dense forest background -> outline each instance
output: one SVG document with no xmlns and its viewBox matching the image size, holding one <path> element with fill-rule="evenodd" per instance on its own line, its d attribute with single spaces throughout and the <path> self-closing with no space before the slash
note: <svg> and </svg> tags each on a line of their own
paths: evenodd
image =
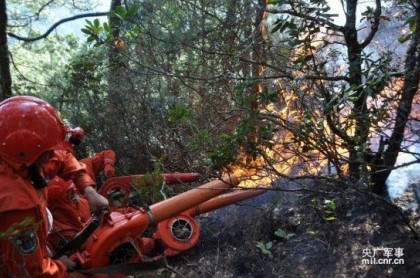
<svg viewBox="0 0 420 278">
<path fill-rule="evenodd" d="M 78 155 L 86 156 L 110 147 L 117 152 L 119 174 L 155 171 L 196 171 L 207 177 L 240 170 L 253 178 L 312 178 L 340 181 L 344 187 L 352 186 L 381 195 L 387 196 L 385 181 L 393 169 L 399 153 L 406 152 L 415 156 L 418 139 L 418 110 L 416 103 L 420 72 L 420 8 L 419 1 L 334 1 L 316 0 L 300 1 L 278 0 L 205 1 L 197 0 L 111 1 L 109 11 L 97 11 L 93 1 L 8 1 L 2 0 L 0 5 L 1 95 L 3 99 L 12 95 L 29 94 L 46 99 L 58 108 L 71 126 L 82 126 L 88 134 Z M 83 30 L 86 41 L 77 36 L 59 34 L 54 27 L 63 24 L 71 24 L 74 18 L 87 18 Z M 59 9 L 72 10 L 72 18 L 64 18 L 55 25 L 48 23 L 47 19 Z M 47 32 L 39 31 L 40 26 L 48 26 Z"/>
<path fill-rule="evenodd" d="M 191 250 L 168 261 L 174 266 L 167 275 L 161 270 L 154 277 L 239 277 L 419 277 L 420 185 L 418 178 L 409 180 L 404 169 L 410 166 L 418 173 L 420 116 L 420 0 L 156 0 L 111 0 L 104 10 L 102 1 L 56 0 L 24 1 L 0 0 L 0 100 L 16 95 L 33 95 L 49 101 L 60 111 L 70 127 L 82 126 L 87 135 L 77 152 L 79 157 L 86 157 L 109 147 L 117 153 L 117 172 L 121 175 L 155 172 L 199 172 L 204 179 L 217 177 L 225 173 L 234 173 L 248 179 L 246 186 L 264 186 L 267 192 L 238 206 L 230 206 L 205 215 L 201 221 L 202 241 Z M 405 259 L 400 265 L 363 263 L 367 251 L 397 250 L 392 258 Z M 404 194 L 389 196 L 387 180 L 395 172 L 392 182 L 411 183 Z M 60 32 L 65 25 L 75 29 L 75 34 Z M 375 258 L 385 258 L 385 252 Z"/>
</svg>

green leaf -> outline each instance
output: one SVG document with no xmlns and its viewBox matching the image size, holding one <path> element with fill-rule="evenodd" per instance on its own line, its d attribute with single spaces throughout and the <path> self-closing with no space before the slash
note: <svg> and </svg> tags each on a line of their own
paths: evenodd
<svg viewBox="0 0 420 278">
<path fill-rule="evenodd" d="M 416 16 L 413 16 L 409 18 L 405 21 L 404 25 L 409 25 L 409 27 L 410 31 L 414 32 L 416 27 Z"/>
<path fill-rule="evenodd" d="M 270 0 L 266 3 L 268 4 L 275 5 L 282 5 L 284 1 L 285 0 Z"/>
<path fill-rule="evenodd" d="M 273 244 L 271 241 L 266 243 L 265 243 L 261 241 L 257 242 L 256 246 L 262 253 L 266 255 L 270 258 L 273 258 L 273 256 L 270 250 L 272 248 L 272 244 Z"/>
<path fill-rule="evenodd" d="M 311 235 L 316 235 L 318 232 L 315 230 L 310 230 L 306 232 Z"/>
<path fill-rule="evenodd" d="M 260 249 L 261 250 L 266 250 L 265 245 L 262 241 L 258 241 L 260 242 L 257 242 L 256 247 Z"/>
<path fill-rule="evenodd" d="M 411 32 L 410 34 L 404 35 L 398 38 L 398 40 L 400 43 L 404 43 L 411 39 L 411 38 L 413 35 Z"/>
<path fill-rule="evenodd" d="M 111 32 L 111 29 L 108 23 L 106 21 L 104 24 L 103 22 L 103 27 L 105 31 L 110 32 Z"/>
<path fill-rule="evenodd" d="M 287 232 L 284 230 L 279 228 L 279 229 L 276 230 L 274 234 L 279 237 L 282 238 L 286 238 L 287 236 Z"/>
<path fill-rule="evenodd" d="M 85 20 L 87 25 L 90 26 L 94 27 L 93 26 L 93 25 L 92 21 L 88 20 Z"/>
<path fill-rule="evenodd" d="M 138 10 L 139 7 L 137 5 L 133 5 L 129 7 L 126 14 L 128 16 L 132 16 L 136 14 Z"/>
<path fill-rule="evenodd" d="M 81 31 L 82 32 L 88 35 L 91 35 L 92 33 L 89 29 L 85 28 L 82 28 Z"/>
<path fill-rule="evenodd" d="M 193 112 L 192 111 L 192 110 L 187 108 L 180 104 L 176 104 L 174 108 L 169 110 L 169 121 L 174 122 L 186 123 L 191 117 Z"/>
<path fill-rule="evenodd" d="M 289 22 L 285 22 L 282 27 L 279 31 L 282 33 L 287 29 L 285 28 L 287 28 L 292 25 L 289 24 Z"/>
<path fill-rule="evenodd" d="M 276 230 L 274 234 L 279 237 L 284 239 L 288 239 L 296 235 L 293 233 L 288 233 L 284 230 L 280 228 Z"/>
<path fill-rule="evenodd" d="M 119 6 L 114 10 L 115 14 L 116 14 L 123 18 L 125 18 L 127 14 L 127 10 L 122 6 Z"/>
<path fill-rule="evenodd" d="M 274 24 L 274 28 L 271 31 L 271 33 L 275 33 L 276 32 L 281 28 L 282 28 L 285 23 L 284 24 L 281 20 L 277 20 Z"/>
</svg>

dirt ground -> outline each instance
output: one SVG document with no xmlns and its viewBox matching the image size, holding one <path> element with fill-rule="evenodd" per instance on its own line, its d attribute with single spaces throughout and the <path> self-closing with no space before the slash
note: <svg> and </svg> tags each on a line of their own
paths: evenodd
<svg viewBox="0 0 420 278">
<path fill-rule="evenodd" d="M 319 277 L 420 277 L 420 241 L 409 227 L 400 213 L 381 199 L 349 189 L 343 190 L 339 193 L 329 194 L 324 192 L 338 192 L 334 189 L 325 187 L 321 184 L 312 184 L 307 191 L 292 192 L 288 191 L 270 191 L 258 197 L 213 212 L 199 218 L 202 232 L 199 244 L 185 253 L 168 259 L 173 271 L 162 270 L 146 276 L 140 274 L 135 277 L 213 277 L 217 278 L 238 277 L 244 278 Z M 410 222 L 411 227 L 420 231 L 419 226 L 418 208 L 412 204 L 413 194 L 409 192 L 396 202 L 405 209 L 403 213 Z M 284 183 L 277 187 L 282 189 L 293 190 L 300 186 L 292 183 Z"/>
</svg>

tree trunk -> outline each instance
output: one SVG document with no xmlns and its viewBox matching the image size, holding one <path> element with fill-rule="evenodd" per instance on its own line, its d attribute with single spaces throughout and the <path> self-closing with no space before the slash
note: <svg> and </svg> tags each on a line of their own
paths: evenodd
<svg viewBox="0 0 420 278">
<path fill-rule="evenodd" d="M 385 183 L 393 168 L 397 159 L 404 136 L 405 129 L 409 116 L 411 112 L 413 99 L 416 93 L 419 89 L 420 75 L 420 4 L 418 4 L 416 8 L 416 27 L 409 45 L 406 56 L 405 65 L 405 76 L 401 99 L 399 103 L 393 132 L 389 140 L 389 144 L 384 154 L 382 163 L 376 166 L 375 172 L 372 176 L 373 187 L 372 191 L 377 194 L 384 195 L 388 194 Z"/>
<path fill-rule="evenodd" d="M 10 64 L 8 48 L 7 39 L 7 33 L 6 29 L 7 23 L 6 0 L 0 0 L 0 100 L 4 100 L 12 95 L 11 85 L 12 83 L 10 71 Z"/>
<path fill-rule="evenodd" d="M 257 62 L 253 66 L 253 74 L 255 78 L 260 78 L 264 71 L 264 67 L 259 63 L 266 60 L 265 53 L 265 40 L 267 29 L 266 31 L 265 21 L 267 16 L 266 9 L 267 4 L 268 0 L 258 0 L 258 6 L 256 14 L 255 25 L 255 35 L 253 47 L 253 60 Z M 252 109 L 258 109 L 257 104 L 257 100 L 258 96 L 262 91 L 262 85 L 260 81 L 256 81 L 252 92 L 254 100 L 252 104 Z"/>
<path fill-rule="evenodd" d="M 344 34 L 345 42 L 346 40 L 349 68 L 349 72 L 350 86 L 357 89 L 357 99 L 354 103 L 353 111 L 355 123 L 355 134 L 351 143 L 349 141 L 349 175 L 357 181 L 364 178 L 363 172 L 365 172 L 363 162 L 363 155 L 364 151 L 362 147 L 365 143 L 367 141 L 369 129 L 366 100 L 367 96 L 365 92 L 361 89 L 362 79 L 362 49 L 358 41 L 358 32 L 356 28 L 356 14 L 357 0 L 348 0 L 347 3 L 346 22 Z"/>
</svg>

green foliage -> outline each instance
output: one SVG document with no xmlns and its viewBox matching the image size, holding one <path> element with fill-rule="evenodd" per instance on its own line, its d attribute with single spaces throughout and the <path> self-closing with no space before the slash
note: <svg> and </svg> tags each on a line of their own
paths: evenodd
<svg viewBox="0 0 420 278">
<path fill-rule="evenodd" d="M 81 29 L 81 31 L 87 35 L 88 35 L 87 40 L 87 42 L 91 42 L 96 41 L 95 46 L 98 46 L 102 44 L 107 40 L 111 40 L 112 36 L 108 37 L 109 34 L 103 38 L 100 37 L 104 31 L 105 30 L 110 31 L 109 27 L 107 23 L 104 23 L 105 27 L 101 25 L 98 19 L 95 19 L 93 22 L 89 20 L 86 20 L 86 27 Z"/>
<path fill-rule="evenodd" d="M 287 32 L 291 33 L 295 32 L 297 28 L 297 26 L 294 22 L 293 19 L 290 21 L 289 22 L 287 17 L 286 19 L 278 19 L 274 22 L 274 26 L 271 31 L 273 33 L 279 32 L 282 33 L 289 29 L 289 31 Z"/>
<path fill-rule="evenodd" d="M 362 17 L 361 16 L 360 22 L 364 21 L 362 20 L 372 21 L 374 19 L 374 15 L 375 9 L 369 6 L 368 7 L 367 5 L 366 10 L 361 13 Z"/>
<path fill-rule="evenodd" d="M 247 52 L 250 44 L 248 32 L 254 28 L 254 18 L 248 16 L 254 11 L 253 6 L 245 6 L 238 2 L 213 1 L 200 3 L 160 0 L 139 2 L 137 7 L 129 4 L 114 11 L 104 20 L 88 19 L 81 32 L 87 36 L 87 43 L 83 44 L 77 40 L 57 44 L 54 37 L 35 44 L 16 45 L 20 52 L 25 50 L 22 60 L 13 48 L 14 57 L 19 63 L 21 74 L 15 71 L 15 93 L 32 94 L 45 98 L 58 108 L 71 126 L 81 125 L 88 134 L 78 152 L 82 157 L 109 147 L 116 151 L 121 174 L 150 172 L 153 167 L 152 157 L 166 157 L 162 162 L 165 169 L 171 171 L 194 170 L 206 173 L 218 170 L 235 160 L 246 132 L 251 131 L 252 121 L 243 125 L 235 136 L 237 125 L 242 115 L 238 115 L 233 87 L 238 83 L 226 73 L 238 73 L 247 68 L 237 57 Z M 109 64 L 110 52 L 120 49 L 116 65 Z M 119 19 L 119 27 L 105 21 L 114 18 Z M 26 52 L 26 48 L 34 48 L 42 46 L 38 52 Z M 268 134 L 269 130 L 263 126 L 259 132 Z M 267 91 L 264 102 L 268 103 L 271 97 Z M 231 31 L 236 25 L 239 29 L 236 36 Z M 23 71 L 23 66 L 29 66 L 27 71 Z M 118 34 L 118 38 L 114 37 L 114 32 Z"/>
<path fill-rule="evenodd" d="M 11 69 L 13 80 L 13 89 L 16 94 L 28 94 L 37 96 L 46 99 L 51 99 L 51 96 L 57 96 L 57 92 L 66 86 L 69 82 L 60 74 L 64 72 L 67 64 L 76 52 L 80 45 L 78 38 L 69 35 L 64 37 L 56 36 L 51 36 L 48 41 L 40 43 L 16 43 L 10 46 L 10 50 L 13 54 L 13 59 L 14 65 Z"/>
<path fill-rule="evenodd" d="M 110 18 L 115 17 L 127 24 L 132 23 L 132 27 L 122 30 L 126 32 L 120 32 L 120 25 L 112 28 L 108 22 L 101 22 L 97 19 L 92 20 L 86 20 L 86 26 L 80 30 L 87 35 L 87 43 L 93 43 L 94 48 L 105 44 L 115 44 L 115 46 L 123 48 L 125 47 L 125 43 L 122 45 L 117 43 L 123 42 L 121 38 L 127 38 L 127 40 L 132 40 L 138 37 L 140 31 L 137 23 L 133 23 L 132 17 L 135 16 L 138 10 L 138 5 L 132 5 L 127 8 L 123 6 L 118 6 L 115 10 L 110 12 Z M 118 27 L 120 33 L 118 38 L 114 37 L 114 33 Z"/>
<path fill-rule="evenodd" d="M 114 31 L 107 22 L 105 22 L 101 23 L 98 19 L 96 19 L 92 21 L 90 20 L 86 20 L 86 24 L 84 28 L 81 29 L 82 32 L 87 35 L 87 39 L 86 39 L 88 43 L 93 43 L 93 47 L 98 47 L 105 44 L 111 44 L 113 43 L 118 39 L 114 37 L 113 33 Z"/>
<path fill-rule="evenodd" d="M 271 29 L 271 33 L 277 33 L 275 32 L 286 33 L 289 35 L 289 42 L 293 45 L 297 45 L 306 42 L 310 35 L 319 32 L 319 27 L 312 23 L 305 25 L 299 23 L 296 19 L 296 17 L 285 15 L 281 15 L 273 24 L 273 28 Z M 329 20 L 336 15 L 334 15 L 327 13 L 330 9 L 325 0 L 316 0 L 318 1 L 301 2 L 297 2 L 293 3 L 293 7 L 295 11 L 300 14 L 310 15 L 317 20 Z M 268 3 L 280 6 L 286 9 L 290 8 L 285 1 L 271 1 Z"/>
<path fill-rule="evenodd" d="M 72 1 L 60 0 L 56 0 L 52 1 L 48 0 L 27 1 L 13 0 L 7 0 L 8 18 L 8 25 L 9 31 L 17 34 L 18 33 L 24 36 L 28 36 L 35 35 L 35 33 L 39 33 L 40 26 L 50 26 L 57 21 L 57 10 L 61 14 L 67 12 L 75 13 L 94 9 L 98 6 L 97 0 L 76 0 Z"/>
<path fill-rule="evenodd" d="M 275 5 L 281 5 L 286 1 L 284 0 L 269 0 L 268 3 L 268 4 Z"/>
<path fill-rule="evenodd" d="M 144 174 L 141 178 L 134 178 L 131 183 L 131 184 L 134 189 L 131 193 L 129 197 L 131 199 L 136 199 L 141 201 L 142 205 L 145 204 L 150 205 L 158 202 L 163 200 L 165 196 L 162 192 L 163 182 L 164 184 L 163 176 L 161 171 L 155 171 L 153 172 Z"/>
<path fill-rule="evenodd" d="M 137 14 L 138 10 L 139 10 L 139 6 L 135 5 L 131 5 L 127 8 L 124 6 L 119 6 L 113 11 L 111 11 L 111 16 L 115 16 L 121 19 L 121 20 L 125 20 L 129 19 Z"/>
<path fill-rule="evenodd" d="M 291 238 L 292 237 L 296 235 L 293 233 L 289 233 L 286 231 L 280 228 L 276 230 L 274 234 L 279 237 L 286 240 Z"/>
<path fill-rule="evenodd" d="M 262 253 L 263 254 L 267 256 L 271 259 L 273 259 L 273 255 L 271 251 L 272 247 L 273 247 L 273 243 L 272 241 L 266 242 L 266 243 L 262 241 L 258 241 L 256 245 L 256 246 Z"/>
<path fill-rule="evenodd" d="M 404 24 L 405 26 L 408 25 L 409 29 L 410 32 L 399 37 L 398 40 L 400 43 L 404 43 L 408 41 L 413 37 L 413 33 L 415 32 L 416 26 L 416 16 L 412 16 L 407 19 Z"/>
<path fill-rule="evenodd" d="M 308 234 L 312 236 L 314 236 L 318 235 L 318 231 L 314 230 L 308 230 L 307 233 Z"/>
<path fill-rule="evenodd" d="M 239 147 L 236 142 L 238 138 L 235 135 L 221 134 L 219 140 L 220 143 L 210 152 L 209 156 L 212 164 L 208 165 L 217 170 L 221 170 L 226 166 L 234 162 L 238 157 L 239 151 Z"/>
<path fill-rule="evenodd" d="M 175 122 L 179 123 L 184 124 L 189 120 L 191 119 L 193 113 L 192 109 L 189 109 L 180 104 L 176 104 L 174 108 L 173 108 L 168 111 L 169 115 L 169 121 L 171 122 Z"/>
<path fill-rule="evenodd" d="M 336 204 L 334 200 L 326 199 L 321 200 L 321 201 L 315 198 L 311 200 L 311 201 L 314 208 L 320 215 L 325 221 L 332 221 L 336 220 Z"/>
</svg>

